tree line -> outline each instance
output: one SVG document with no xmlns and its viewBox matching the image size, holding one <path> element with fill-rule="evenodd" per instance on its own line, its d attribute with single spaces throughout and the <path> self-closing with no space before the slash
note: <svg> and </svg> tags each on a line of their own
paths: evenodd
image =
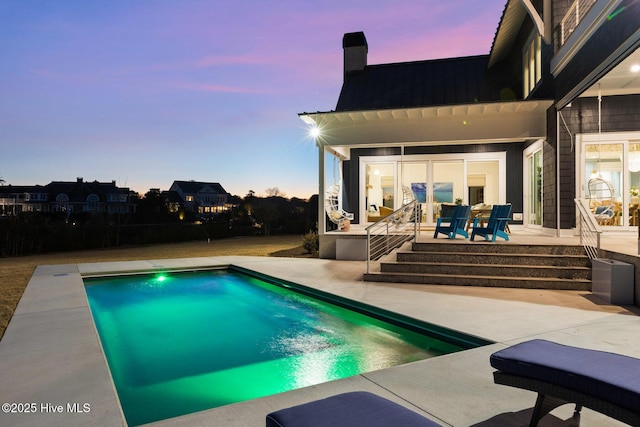
<svg viewBox="0 0 640 427">
<path fill-rule="evenodd" d="M 230 196 L 227 210 L 204 218 L 195 213 L 182 210 L 173 213 L 161 193 L 155 190 L 151 190 L 137 200 L 136 213 L 124 214 L 115 214 L 79 212 L 68 215 L 64 213 L 22 212 L 12 216 L 0 217 L 0 256 L 19 256 L 49 252 L 119 247 L 129 245 L 141 245 L 213 239 L 250 235 L 295 234 L 303 235 L 317 230 L 318 214 L 318 198 L 316 194 L 309 199 L 287 198 L 277 191 L 268 191 L 266 197 L 258 197 L 252 190 L 244 197 Z"/>
</svg>

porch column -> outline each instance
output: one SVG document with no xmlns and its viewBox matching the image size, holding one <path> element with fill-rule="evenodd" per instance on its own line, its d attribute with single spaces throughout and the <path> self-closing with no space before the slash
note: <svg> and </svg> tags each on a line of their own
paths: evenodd
<svg viewBox="0 0 640 427">
<path fill-rule="evenodd" d="M 326 194 L 325 183 L 325 149 L 323 145 L 318 142 L 316 137 L 316 144 L 318 148 L 318 157 L 319 177 L 318 212 L 318 235 L 324 235 L 326 228 L 325 201 Z"/>
</svg>

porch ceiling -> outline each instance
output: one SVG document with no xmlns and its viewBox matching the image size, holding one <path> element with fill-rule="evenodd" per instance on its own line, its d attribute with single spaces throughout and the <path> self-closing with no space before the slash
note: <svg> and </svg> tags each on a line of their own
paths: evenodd
<svg viewBox="0 0 640 427">
<path fill-rule="evenodd" d="M 320 134 L 317 138 L 317 143 L 322 146 L 355 146 L 359 147 L 389 145 L 440 145 L 509 142 L 542 139 L 546 138 L 546 111 L 552 104 L 552 100 L 538 100 L 445 106 L 361 111 L 301 113 L 300 117 L 306 123 L 319 129 Z"/>
</svg>

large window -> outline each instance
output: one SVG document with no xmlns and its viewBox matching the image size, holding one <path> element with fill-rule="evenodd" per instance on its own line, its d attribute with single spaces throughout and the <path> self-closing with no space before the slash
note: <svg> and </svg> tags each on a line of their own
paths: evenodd
<svg viewBox="0 0 640 427">
<path fill-rule="evenodd" d="M 626 227 L 637 227 L 640 223 L 640 133 L 636 132 L 623 133 L 583 134 L 577 134 L 577 144 L 581 152 L 581 168 L 576 191 L 583 197 L 587 199 L 599 223 L 603 226 Z"/>
<path fill-rule="evenodd" d="M 535 33 L 526 45 L 523 54 L 523 95 L 526 99 L 536 86 L 542 77 L 541 50 L 541 38 L 539 34 Z"/>
<path fill-rule="evenodd" d="M 361 157 L 360 176 L 361 193 L 360 203 L 361 211 L 369 222 L 376 221 L 401 206 L 403 202 L 403 188 L 409 188 L 420 205 L 421 221 L 427 225 L 435 224 L 443 205 L 459 203 L 473 205 L 506 203 L 506 154 L 502 152 L 482 153 L 432 154 L 399 156 Z"/>
</svg>

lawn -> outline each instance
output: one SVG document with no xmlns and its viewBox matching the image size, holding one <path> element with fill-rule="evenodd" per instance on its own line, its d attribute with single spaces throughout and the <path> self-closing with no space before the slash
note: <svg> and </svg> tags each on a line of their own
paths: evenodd
<svg viewBox="0 0 640 427">
<path fill-rule="evenodd" d="M 0 258 L 0 339 L 1 339 L 29 280 L 37 265 L 67 264 L 154 259 L 183 258 L 232 255 L 251 256 L 312 257 L 302 248 L 303 236 L 257 236 L 216 240 L 209 242 L 194 242 L 101 250 L 94 250 L 78 252 L 58 253 L 31 256 L 7 258 Z"/>
</svg>

